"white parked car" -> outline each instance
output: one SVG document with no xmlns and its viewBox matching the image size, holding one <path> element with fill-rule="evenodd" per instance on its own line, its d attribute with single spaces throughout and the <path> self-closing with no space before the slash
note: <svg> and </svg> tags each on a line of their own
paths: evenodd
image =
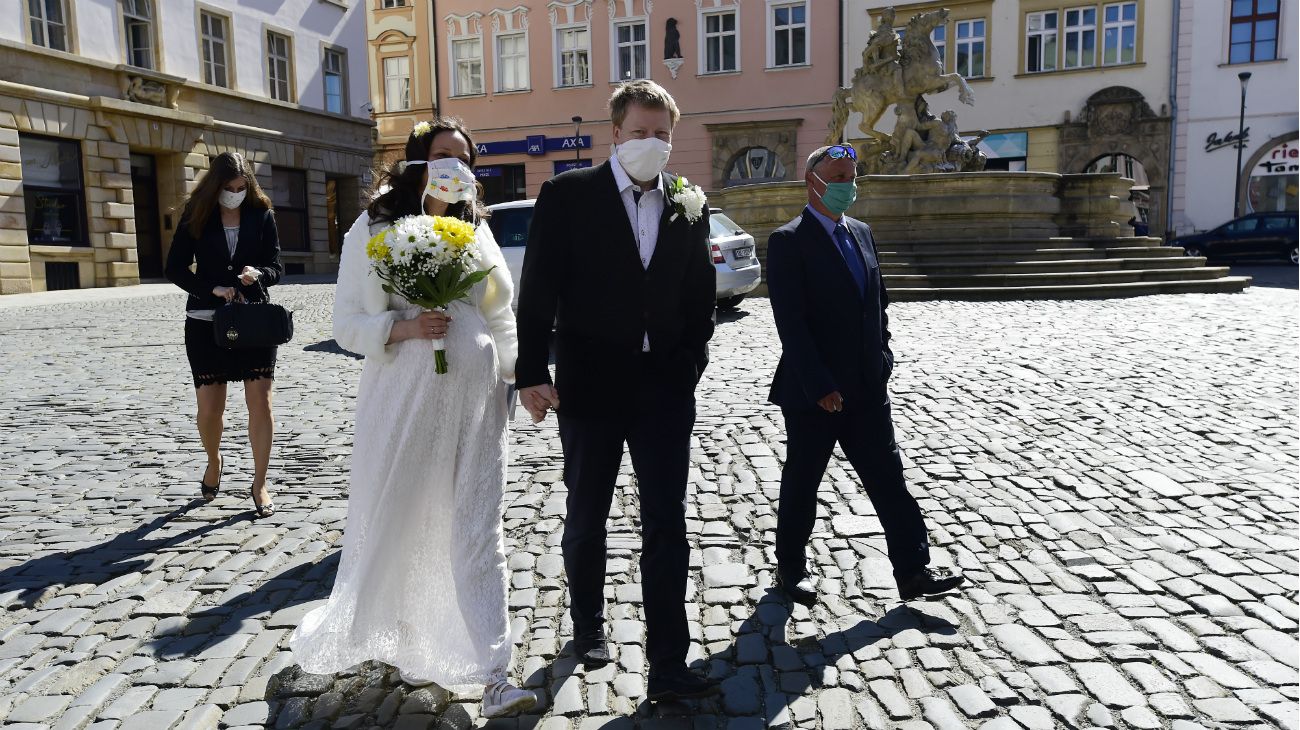
<svg viewBox="0 0 1300 730">
<path fill-rule="evenodd" d="M 711 209 L 710 226 L 710 246 L 716 273 L 716 294 L 718 307 L 725 309 L 735 308 L 761 281 L 761 267 L 755 252 L 754 239 L 718 209 Z M 535 200 L 530 199 L 492 205 L 487 208 L 491 213 L 489 225 L 498 244 L 501 248 L 516 287 L 515 306 L 518 300 L 518 288 Z"/>
</svg>

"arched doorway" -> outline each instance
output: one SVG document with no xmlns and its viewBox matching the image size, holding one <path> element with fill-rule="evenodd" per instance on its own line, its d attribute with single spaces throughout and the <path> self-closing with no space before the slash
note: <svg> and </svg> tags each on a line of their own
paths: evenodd
<svg viewBox="0 0 1300 730">
<path fill-rule="evenodd" d="M 1137 235 L 1148 235 L 1150 231 L 1151 208 L 1150 182 L 1144 166 L 1133 156 L 1119 152 L 1114 152 L 1097 157 L 1086 166 L 1084 173 L 1118 173 L 1123 177 L 1133 180 L 1129 198 L 1135 209 L 1134 216 L 1131 222 Z"/>
</svg>

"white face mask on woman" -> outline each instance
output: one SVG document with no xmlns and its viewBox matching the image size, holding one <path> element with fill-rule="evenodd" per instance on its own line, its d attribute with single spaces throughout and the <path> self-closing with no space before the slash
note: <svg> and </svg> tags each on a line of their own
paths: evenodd
<svg viewBox="0 0 1300 730">
<path fill-rule="evenodd" d="M 220 193 L 219 200 L 219 204 L 224 208 L 233 210 L 240 207 L 246 198 L 247 188 L 238 192 L 233 192 L 224 190 Z"/>
<path fill-rule="evenodd" d="M 472 170 L 462 160 L 455 158 L 445 158 L 431 161 L 407 161 L 404 166 L 421 165 L 428 165 L 429 179 L 423 194 L 421 204 L 425 196 L 430 196 L 449 204 L 474 200 L 476 193 L 476 178 Z"/>
<path fill-rule="evenodd" d="M 654 137 L 640 139 L 631 139 L 615 146 L 614 153 L 624 170 L 635 182 L 648 182 L 656 180 L 666 167 L 672 150 L 672 145 Z"/>
</svg>

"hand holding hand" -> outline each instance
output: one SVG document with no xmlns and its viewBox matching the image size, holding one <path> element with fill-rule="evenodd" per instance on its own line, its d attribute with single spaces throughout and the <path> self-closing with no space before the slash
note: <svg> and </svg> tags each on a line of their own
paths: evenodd
<svg viewBox="0 0 1300 730">
<path fill-rule="evenodd" d="M 250 285 L 256 282 L 261 275 L 261 271 L 251 266 L 245 266 L 241 272 L 239 277 L 242 284 L 246 285 Z"/>
<path fill-rule="evenodd" d="M 545 418 L 548 409 L 558 409 L 560 402 L 558 392 L 552 384 L 541 385 L 524 388 L 519 391 L 519 396 L 524 406 L 532 417 L 534 423 L 540 423 Z"/>
<path fill-rule="evenodd" d="M 838 391 L 834 391 L 818 401 L 818 405 L 826 411 L 832 413 L 836 413 L 843 410 L 843 397 Z"/>
</svg>

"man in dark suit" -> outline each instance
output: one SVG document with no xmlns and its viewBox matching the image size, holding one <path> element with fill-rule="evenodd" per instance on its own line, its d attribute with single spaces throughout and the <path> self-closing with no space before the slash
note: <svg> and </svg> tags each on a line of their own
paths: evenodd
<svg viewBox="0 0 1300 730">
<path fill-rule="evenodd" d="M 889 554 L 901 598 L 905 600 L 952 590 L 962 583 L 962 576 L 929 568 L 928 536 L 919 506 L 907 489 L 893 428 L 886 384 L 894 365 L 886 308 L 888 303 L 869 226 L 843 214 L 856 198 L 856 155 L 852 147 L 838 145 L 818 149 L 807 160 L 805 178 L 809 203 L 800 216 L 770 234 L 767 273 L 770 299 L 783 350 L 771 388 L 770 401 L 782 408 L 787 432 L 787 453 L 781 483 L 776 546 L 778 584 L 793 600 L 811 606 L 816 600 L 815 584 L 806 566 L 806 548 L 816 520 L 817 490 L 837 442 L 863 482 L 884 529 Z"/>
<path fill-rule="evenodd" d="M 589 667 L 610 662 L 604 624 L 606 524 L 625 443 L 636 473 L 643 541 L 640 565 L 647 632 L 648 696 L 653 700 L 706 696 L 718 686 L 687 670 L 686 658 L 690 643 L 685 604 L 689 559 L 685 512 L 690 436 L 695 420 L 695 388 L 708 361 L 707 343 L 714 330 L 715 275 L 710 254 L 708 210 L 697 190 L 683 190 L 675 177 L 663 173 L 679 112 L 669 93 L 651 81 L 637 81 L 618 87 L 610 101 L 615 147 L 610 160 L 597 168 L 566 172 L 545 183 L 536 202 L 520 285 L 517 378 L 521 401 L 537 422 L 556 409 L 564 454 L 567 507 L 562 548 L 568 582 L 575 654 Z M 549 342 L 555 324 L 555 382 L 548 369 Z"/>
</svg>

